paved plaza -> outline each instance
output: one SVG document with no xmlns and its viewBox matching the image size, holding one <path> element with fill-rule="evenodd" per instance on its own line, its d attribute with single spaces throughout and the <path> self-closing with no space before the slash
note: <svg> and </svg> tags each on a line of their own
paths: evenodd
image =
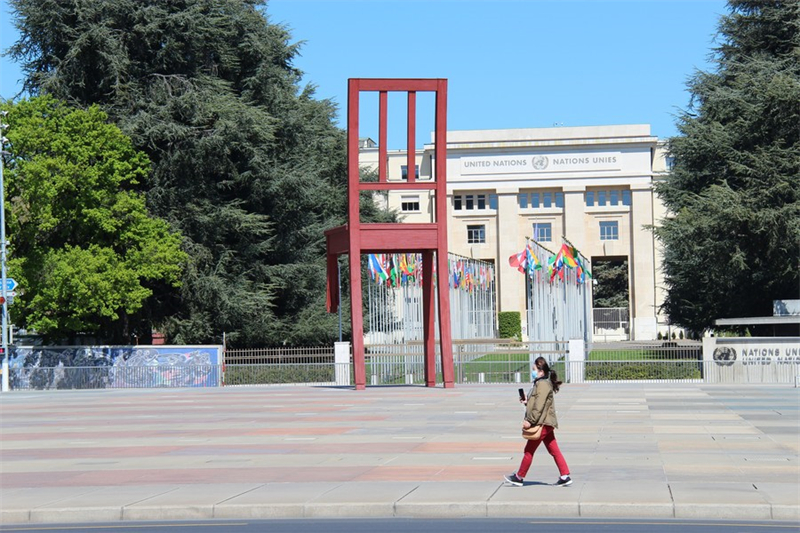
<svg viewBox="0 0 800 533">
<path fill-rule="evenodd" d="M 567 384 L 556 397 L 559 422 L 558 439 L 575 481 L 571 487 L 553 487 L 559 474 L 552 459 L 541 446 L 523 487 L 504 485 L 502 476 L 517 469 L 524 444 L 518 429 L 524 410 L 517 400 L 517 385 L 462 385 L 450 390 L 412 386 L 367 388 L 289 387 L 11 392 L 0 395 L 2 470 L 0 477 L 0 523 L 239 518 L 334 517 L 602 517 L 771 520 L 800 522 L 800 389 L 787 386 L 656 384 Z"/>
</svg>

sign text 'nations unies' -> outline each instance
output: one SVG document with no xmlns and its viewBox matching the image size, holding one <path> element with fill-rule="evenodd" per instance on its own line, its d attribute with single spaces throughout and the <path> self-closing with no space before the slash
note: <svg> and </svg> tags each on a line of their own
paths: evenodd
<svg viewBox="0 0 800 533">
<path fill-rule="evenodd" d="M 603 152 L 601 153 L 579 154 L 553 154 L 492 156 L 482 157 L 464 157 L 460 158 L 461 168 L 461 175 L 556 172 L 597 171 L 619 170 L 621 166 L 621 154 L 617 152 Z"/>
</svg>

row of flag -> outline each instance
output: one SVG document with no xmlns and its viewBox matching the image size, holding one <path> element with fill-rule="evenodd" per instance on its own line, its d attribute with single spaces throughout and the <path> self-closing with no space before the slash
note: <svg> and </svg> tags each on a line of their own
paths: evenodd
<svg viewBox="0 0 800 533">
<path fill-rule="evenodd" d="M 582 261 L 580 252 L 570 244 L 564 243 L 559 251 L 555 256 L 550 256 L 546 261 L 547 271 L 551 283 L 557 275 L 560 280 L 564 282 L 564 268 L 577 269 L 577 282 L 582 283 L 586 282 L 586 277 L 591 278 L 591 274 Z M 509 257 L 509 265 L 528 275 L 532 280 L 537 270 L 543 270 L 543 263 L 534 252 L 531 242 L 528 242 L 523 250 Z"/>
<path fill-rule="evenodd" d="M 421 283 L 422 273 L 422 265 L 421 254 L 368 254 L 368 275 L 375 284 L 386 284 L 392 287 Z M 492 265 L 468 260 L 454 259 L 448 258 L 448 265 L 449 274 L 448 279 L 451 287 L 471 292 L 475 290 L 487 290 L 494 280 L 494 270 Z M 434 276 L 436 276 L 436 264 L 434 263 Z"/>
</svg>

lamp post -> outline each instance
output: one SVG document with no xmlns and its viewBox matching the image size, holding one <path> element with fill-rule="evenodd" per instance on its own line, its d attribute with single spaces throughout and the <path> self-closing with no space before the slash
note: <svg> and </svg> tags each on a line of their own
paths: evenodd
<svg viewBox="0 0 800 533">
<path fill-rule="evenodd" d="M 1 290 L 2 296 L 2 349 L 3 353 L 2 368 L 2 392 L 7 392 L 9 389 L 9 380 L 8 327 L 8 315 L 7 272 L 6 266 L 7 256 L 7 247 L 5 227 L 4 183 L 3 172 L 4 163 L 3 157 L 8 154 L 4 149 L 7 141 L 4 133 L 8 125 L 3 122 L 9 111 L 4 110 L 0 112 L 0 274 L 2 286 Z"/>
</svg>

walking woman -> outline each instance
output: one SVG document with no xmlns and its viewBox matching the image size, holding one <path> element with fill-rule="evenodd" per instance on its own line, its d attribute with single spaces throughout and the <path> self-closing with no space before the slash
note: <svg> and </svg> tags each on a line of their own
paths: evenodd
<svg viewBox="0 0 800 533">
<path fill-rule="evenodd" d="M 554 404 L 554 394 L 558 392 L 562 382 L 558 381 L 556 372 L 550 370 L 548 363 L 543 357 L 538 357 L 534 363 L 535 374 L 531 391 L 526 400 L 520 399 L 521 402 L 526 404 L 526 413 L 522 426 L 524 430 L 536 426 L 543 425 L 540 439 L 527 441 L 521 463 L 517 471 L 504 477 L 507 482 L 516 486 L 522 486 L 524 478 L 527 474 L 533 460 L 533 456 L 542 441 L 549 453 L 554 459 L 559 470 L 560 477 L 554 485 L 567 486 L 572 484 L 568 466 L 558 446 L 554 431 L 558 426 Z"/>
</svg>

